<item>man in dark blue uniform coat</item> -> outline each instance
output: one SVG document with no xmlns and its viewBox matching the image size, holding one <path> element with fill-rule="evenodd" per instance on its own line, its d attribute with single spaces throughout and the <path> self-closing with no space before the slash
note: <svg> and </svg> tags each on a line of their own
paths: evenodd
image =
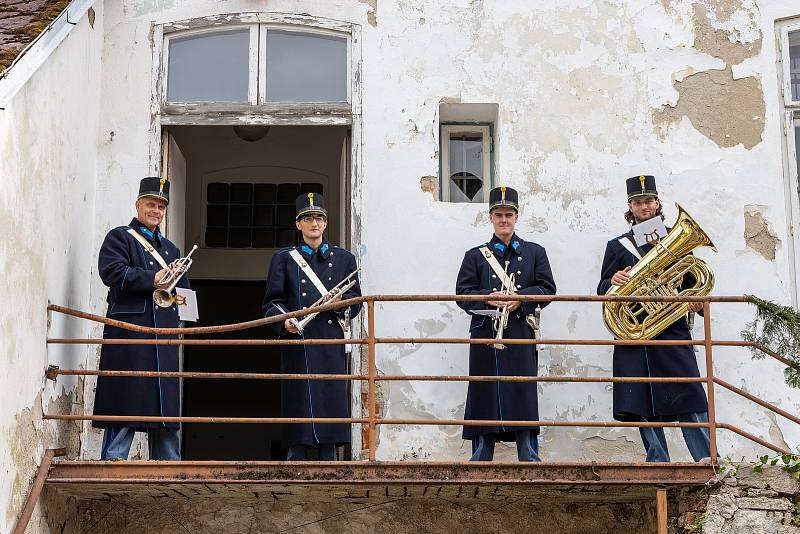
<svg viewBox="0 0 800 534">
<path fill-rule="evenodd" d="M 457 278 L 456 295 L 495 295 L 498 299 L 487 302 L 458 302 L 459 306 L 471 315 L 470 336 L 474 338 L 495 338 L 496 332 L 493 318 L 479 313 L 483 311 L 509 309 L 508 322 L 503 334 L 506 339 L 531 339 L 535 337 L 531 326 L 542 303 L 504 301 L 502 291 L 502 273 L 498 274 L 486 258 L 492 256 L 508 275 L 515 275 L 514 286 L 510 292 L 522 295 L 555 295 L 556 288 L 545 249 L 536 243 L 522 240 L 514 232 L 518 216 L 518 193 L 513 188 L 499 187 L 490 192 L 489 206 L 494 235 L 489 242 L 466 252 Z M 469 382 L 465 414 L 466 420 L 538 420 L 537 382 Z M 503 350 L 490 345 L 470 345 L 469 374 L 475 376 L 506 376 L 510 375 L 537 376 L 538 357 L 535 345 L 507 345 Z M 462 438 L 472 440 L 472 461 L 492 461 L 496 441 L 516 441 L 519 461 L 539 461 L 538 448 L 539 427 L 497 426 L 464 426 Z"/>
<path fill-rule="evenodd" d="M 617 383 L 613 389 L 613 410 L 615 420 L 661 422 L 671 421 L 692 422 L 707 422 L 708 407 L 705 392 L 700 383 Z M 615 346 L 613 354 L 613 373 L 615 377 L 699 377 L 699 372 L 692 346 Z M 629 279 L 628 272 L 653 246 L 648 244 L 636 247 L 632 230 L 607 242 L 600 281 L 596 291 L 600 295 L 605 294 L 612 285 L 623 286 Z M 629 211 L 624 215 L 629 224 L 638 224 L 657 216 L 663 217 L 654 176 L 636 176 L 626 180 Z M 648 462 L 669 462 L 670 458 L 663 428 L 639 427 Z M 683 435 L 690 452 L 695 461 L 711 456 L 708 428 L 682 428 Z M 686 317 L 682 317 L 653 339 L 672 340 L 691 340 Z M 702 309 L 702 303 L 689 303 L 689 312 L 694 313 Z M 684 280 L 684 285 L 689 285 L 693 280 Z M 638 257 L 631 250 L 637 251 Z"/>
<path fill-rule="evenodd" d="M 330 245 L 323 235 L 327 224 L 327 216 L 322 195 L 310 193 L 297 197 L 296 227 L 303 233 L 300 245 L 281 250 L 272 257 L 262 309 L 266 318 L 310 307 L 322 296 L 321 288 L 326 292 L 341 282 L 356 270 L 356 259 L 349 251 Z M 339 380 L 282 380 L 281 385 L 281 417 L 304 418 L 348 418 L 350 411 L 347 382 Z M 351 442 L 350 425 L 345 423 L 285 423 L 282 432 L 282 446 L 288 449 L 287 460 L 306 460 L 310 449 L 316 448 L 319 460 L 335 460 L 336 446 Z M 347 374 L 348 358 L 344 345 L 294 345 L 281 347 L 281 372 L 295 374 Z M 316 316 L 300 332 L 292 319 L 270 325 L 275 336 L 286 339 L 344 339 L 344 328 L 349 328 L 349 318 L 358 315 L 361 305 L 345 310 L 323 312 Z M 340 297 L 344 299 L 354 298 L 361 295 L 357 276 L 353 274 L 356 283 Z"/>
<path fill-rule="evenodd" d="M 164 217 L 169 199 L 169 182 L 156 176 L 141 180 L 139 194 L 135 205 L 137 215 L 128 225 L 113 229 L 106 236 L 99 253 L 99 273 L 105 285 L 109 287 L 107 317 L 141 326 L 176 328 L 179 322 L 176 304 L 166 308 L 154 305 L 153 290 L 166 287 L 159 282 L 167 271 L 157 260 L 156 254 L 167 264 L 181 257 L 180 250 L 160 233 L 159 225 Z M 94 415 L 132 416 L 179 416 L 179 382 L 176 378 L 116 377 L 100 376 L 97 382 Z M 151 460 L 180 460 L 178 423 L 155 423 L 138 421 L 133 417 L 130 421 L 94 421 L 92 426 L 105 429 L 101 459 L 127 459 L 135 431 L 147 431 Z M 100 370 L 179 371 L 178 345 L 103 345 L 101 351 Z M 134 332 L 112 326 L 104 326 L 103 337 L 107 339 L 173 339 L 177 336 L 156 336 Z M 178 287 L 189 288 L 185 275 L 178 283 Z"/>
</svg>

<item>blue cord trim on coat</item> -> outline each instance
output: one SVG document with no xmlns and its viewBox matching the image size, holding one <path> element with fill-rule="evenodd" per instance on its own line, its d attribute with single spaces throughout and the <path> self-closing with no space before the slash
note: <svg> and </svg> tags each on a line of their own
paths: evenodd
<svg viewBox="0 0 800 534">
<path fill-rule="evenodd" d="M 120 287 L 120 291 L 122 291 L 124 287 L 124 285 L 128 272 L 130 268 L 129 266 L 126 266 L 124 273 L 122 282 Z"/>
</svg>

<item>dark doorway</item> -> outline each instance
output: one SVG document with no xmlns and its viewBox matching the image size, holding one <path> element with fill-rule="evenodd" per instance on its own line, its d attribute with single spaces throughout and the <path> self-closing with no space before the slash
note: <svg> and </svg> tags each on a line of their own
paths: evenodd
<svg viewBox="0 0 800 534">
<path fill-rule="evenodd" d="M 212 379 L 185 379 L 183 383 L 183 416 L 254 417 L 280 417 L 280 382 L 275 380 Z M 182 436 L 183 458 L 188 460 L 281 460 L 279 425 L 257 424 L 203 424 L 189 423 L 183 425 Z M 196 326 L 206 326 L 244 322 L 261 317 L 261 304 L 265 287 L 264 282 L 207 280 L 192 280 L 201 314 Z M 184 347 L 183 370 L 207 372 L 243 372 L 280 373 L 279 347 L 215 346 L 188 346 Z M 266 327 L 234 332 L 188 337 L 211 339 L 264 339 L 270 337 Z"/>
</svg>

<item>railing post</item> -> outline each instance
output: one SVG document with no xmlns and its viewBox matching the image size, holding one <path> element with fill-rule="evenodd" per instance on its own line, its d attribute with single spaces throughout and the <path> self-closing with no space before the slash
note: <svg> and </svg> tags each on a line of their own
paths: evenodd
<svg viewBox="0 0 800 534">
<path fill-rule="evenodd" d="M 667 490 L 664 488 L 657 488 L 657 534 L 668 534 L 668 523 Z"/>
<path fill-rule="evenodd" d="M 708 404 L 708 424 L 710 444 L 710 458 L 712 466 L 717 464 L 717 453 L 715 400 L 714 391 L 715 386 L 714 379 L 713 357 L 712 352 L 713 348 L 712 344 L 711 325 L 710 302 L 705 300 L 703 303 L 704 327 L 704 343 L 706 362 L 706 373 Z"/>
<path fill-rule="evenodd" d="M 368 312 L 368 420 L 369 418 L 368 432 L 369 461 L 373 463 L 376 459 L 376 421 L 377 417 L 376 404 L 376 342 L 374 312 L 375 308 L 373 299 L 367 300 Z"/>
</svg>

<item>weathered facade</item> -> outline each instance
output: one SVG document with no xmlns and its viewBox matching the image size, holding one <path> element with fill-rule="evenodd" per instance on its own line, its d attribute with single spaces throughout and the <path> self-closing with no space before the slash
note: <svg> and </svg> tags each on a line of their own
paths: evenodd
<svg viewBox="0 0 800 534">
<path fill-rule="evenodd" d="M 450 132 L 442 127 L 457 122 L 482 142 L 481 186 L 507 184 L 523 195 L 518 234 L 546 247 L 560 294 L 590 294 L 596 286 L 606 240 L 625 231 L 624 177 L 647 172 L 657 176 L 669 223 L 678 201 L 705 227 L 719 251 L 699 250 L 716 274 L 716 294 L 750 294 L 797 306 L 800 257 L 795 104 L 791 94 L 790 39 L 800 26 L 800 7 L 795 0 L 571 0 L 531 2 L 488 0 L 269 0 L 100 0 L 72 2 L 68 22 L 57 20 L 59 40 L 44 51 L 33 46 L 0 81 L 0 287 L 7 303 L 0 310 L 0 335 L 4 365 L 0 385 L 0 532 L 12 528 L 44 447 L 64 446 L 72 458 L 97 459 L 101 435 L 83 424 L 42 420 L 42 413 L 91 414 L 94 379 L 43 380 L 45 367 L 96 368 L 98 347 L 46 345 L 46 337 L 99 337 L 99 326 L 46 313 L 48 301 L 103 315 L 106 291 L 95 271 L 97 251 L 106 231 L 129 220 L 139 178 L 152 174 L 168 174 L 182 197 L 171 204 L 167 232 L 182 247 L 201 244 L 191 276 L 229 295 L 244 284 L 258 294 L 273 246 L 211 246 L 208 183 L 323 183 L 340 212 L 330 223 L 336 242 L 349 246 L 360 260 L 363 293 L 450 294 L 464 251 L 492 236 L 485 203 L 447 202 L 459 193 L 450 183 Z M 243 102 L 186 103 L 171 99 L 169 52 L 183 36 L 235 29 L 250 33 Z M 326 103 L 272 101 L 267 39 L 289 28 L 345 42 L 345 98 Z M 540 439 L 544 460 L 642 460 L 642 448 L 636 429 L 545 428 Z M 466 384 L 392 381 L 379 384 L 380 412 L 395 418 L 461 418 Z M 454 303 L 378 304 L 375 324 L 379 336 L 467 337 L 468 319 Z M 381 426 L 376 454 L 379 460 L 467 459 L 470 450 L 457 427 Z M 716 374 L 791 413 L 800 412 L 800 393 L 785 386 L 781 367 L 771 361 L 754 361 L 745 349 L 717 348 Z M 378 348 L 377 370 L 386 374 L 466 374 L 468 349 L 461 345 L 383 345 Z M 610 384 L 540 384 L 539 411 L 546 420 L 608 420 L 611 412 Z M 717 416 L 790 450 L 800 445 L 800 429 L 745 400 L 721 390 L 717 396 Z M 547 338 L 608 338 L 597 303 L 554 303 L 544 311 L 542 329 Z M 609 375 L 611 347 L 549 346 L 540 350 L 540 374 Z M 714 304 L 712 326 L 715 339 L 735 339 L 754 313 L 745 304 Z M 721 430 L 719 454 L 737 459 L 763 453 L 759 446 Z M 247 143 L 233 125 L 268 125 L 267 137 Z M 679 431 L 667 432 L 674 459 L 688 459 Z M 242 308 L 219 316 L 219 323 L 256 318 Z M 227 405 L 231 413 L 259 413 L 258 401 Z M 360 458 L 361 432 L 354 427 L 353 458 Z M 213 77 L 221 65 L 196 59 Z M 354 414 L 362 409 L 360 390 L 353 388 Z M 499 446 L 498 459 L 513 459 L 514 451 Z M 184 398 L 187 408 L 200 407 L 198 397 Z"/>
</svg>

